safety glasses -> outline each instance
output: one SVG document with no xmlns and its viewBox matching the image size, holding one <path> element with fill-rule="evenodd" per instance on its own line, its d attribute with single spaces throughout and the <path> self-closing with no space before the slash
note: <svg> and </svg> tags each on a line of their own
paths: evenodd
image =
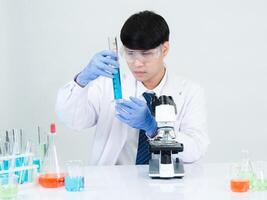
<svg viewBox="0 0 267 200">
<path fill-rule="evenodd" d="M 127 62 L 131 63 L 137 60 L 141 62 L 149 62 L 159 57 L 161 51 L 162 45 L 159 45 L 159 46 L 153 49 L 145 50 L 135 50 L 129 49 L 125 47 L 122 47 L 121 51 L 122 55 L 125 59 Z"/>
</svg>

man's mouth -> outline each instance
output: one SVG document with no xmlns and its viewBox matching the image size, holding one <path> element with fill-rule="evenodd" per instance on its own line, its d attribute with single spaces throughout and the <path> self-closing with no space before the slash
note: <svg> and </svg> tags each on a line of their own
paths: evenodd
<svg viewBox="0 0 267 200">
<path fill-rule="evenodd" d="M 142 75 L 146 73 L 147 72 L 141 71 L 134 71 L 133 73 L 136 75 Z"/>
</svg>

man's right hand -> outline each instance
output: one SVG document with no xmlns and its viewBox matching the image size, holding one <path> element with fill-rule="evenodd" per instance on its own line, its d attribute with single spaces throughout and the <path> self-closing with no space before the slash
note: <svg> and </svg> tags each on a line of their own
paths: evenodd
<svg viewBox="0 0 267 200">
<path fill-rule="evenodd" d="M 75 80 L 80 86 L 84 87 L 91 81 L 95 79 L 100 76 L 104 76 L 106 77 L 113 78 L 113 75 L 117 73 L 118 71 L 117 69 L 119 68 L 118 57 L 116 53 L 112 51 L 105 50 L 98 53 L 92 58 L 90 62 L 78 75 Z"/>
</svg>

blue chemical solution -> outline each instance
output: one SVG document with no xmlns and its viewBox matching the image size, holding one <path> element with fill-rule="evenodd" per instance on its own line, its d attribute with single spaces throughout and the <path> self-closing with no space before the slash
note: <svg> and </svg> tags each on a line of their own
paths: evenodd
<svg viewBox="0 0 267 200">
<path fill-rule="evenodd" d="M 80 191 L 82 191 L 84 188 L 84 177 L 72 177 L 69 176 L 65 177 L 65 187 L 67 191 L 75 192 Z"/>
<path fill-rule="evenodd" d="M 15 174 L 16 175 L 19 177 L 21 177 L 19 184 L 23 184 L 24 182 L 28 182 L 28 170 L 24 170 L 22 171 L 16 171 Z M 17 159 L 16 157 L 15 163 L 15 167 L 21 167 L 27 165 L 27 163 L 25 163 L 25 157 L 18 157 Z"/>
<path fill-rule="evenodd" d="M 40 159 L 33 159 L 33 165 L 37 165 L 38 166 L 37 170 L 39 174 L 40 172 L 40 168 L 41 164 Z"/>
<path fill-rule="evenodd" d="M 1 185 L 7 185 L 9 180 L 9 178 L 8 180 L 9 174 L 7 173 L 3 174 L 1 174 L 0 177 L 0 181 Z"/>
<path fill-rule="evenodd" d="M 24 159 L 23 157 L 19 157 L 15 159 L 15 167 L 21 167 L 23 163 Z M 19 172 L 20 171 L 16 171 L 15 174 L 16 175 L 19 177 L 21 176 L 21 171 Z M 21 184 L 22 182 L 24 180 L 21 180 Z"/>
<path fill-rule="evenodd" d="M 122 99 L 122 95 L 121 84 L 120 76 L 120 72 L 119 67 L 117 70 L 119 71 L 115 74 L 114 75 L 113 80 L 113 84 L 114 98 L 115 100 L 120 99 Z"/>
<path fill-rule="evenodd" d="M 3 163 L 3 170 L 8 170 L 10 166 L 10 164 L 9 160 L 4 160 Z"/>
</svg>

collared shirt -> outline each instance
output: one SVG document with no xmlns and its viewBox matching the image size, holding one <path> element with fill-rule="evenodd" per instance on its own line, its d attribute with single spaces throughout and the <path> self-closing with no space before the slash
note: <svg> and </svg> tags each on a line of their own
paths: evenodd
<svg viewBox="0 0 267 200">
<path fill-rule="evenodd" d="M 135 163 L 136 158 L 137 154 L 138 143 L 139 135 L 139 130 L 134 130 L 130 132 L 128 132 L 126 141 L 124 146 L 118 158 L 118 161 L 115 163 L 118 164 L 131 164 Z M 162 79 L 158 85 L 152 90 L 147 89 L 142 82 L 138 81 L 136 81 L 136 97 L 144 100 L 145 101 L 143 94 L 144 92 L 151 93 L 155 93 L 158 98 L 161 94 L 162 89 L 166 81 L 167 75 L 167 70 L 165 70 L 165 73 Z"/>
<path fill-rule="evenodd" d="M 155 93 L 158 98 L 161 94 L 163 86 L 165 85 L 168 74 L 168 70 L 166 69 L 163 77 L 159 84 L 152 90 L 147 89 L 142 82 L 138 81 L 136 81 L 137 83 L 137 97 L 143 98 L 142 94 L 145 92 L 151 93 Z"/>
</svg>

